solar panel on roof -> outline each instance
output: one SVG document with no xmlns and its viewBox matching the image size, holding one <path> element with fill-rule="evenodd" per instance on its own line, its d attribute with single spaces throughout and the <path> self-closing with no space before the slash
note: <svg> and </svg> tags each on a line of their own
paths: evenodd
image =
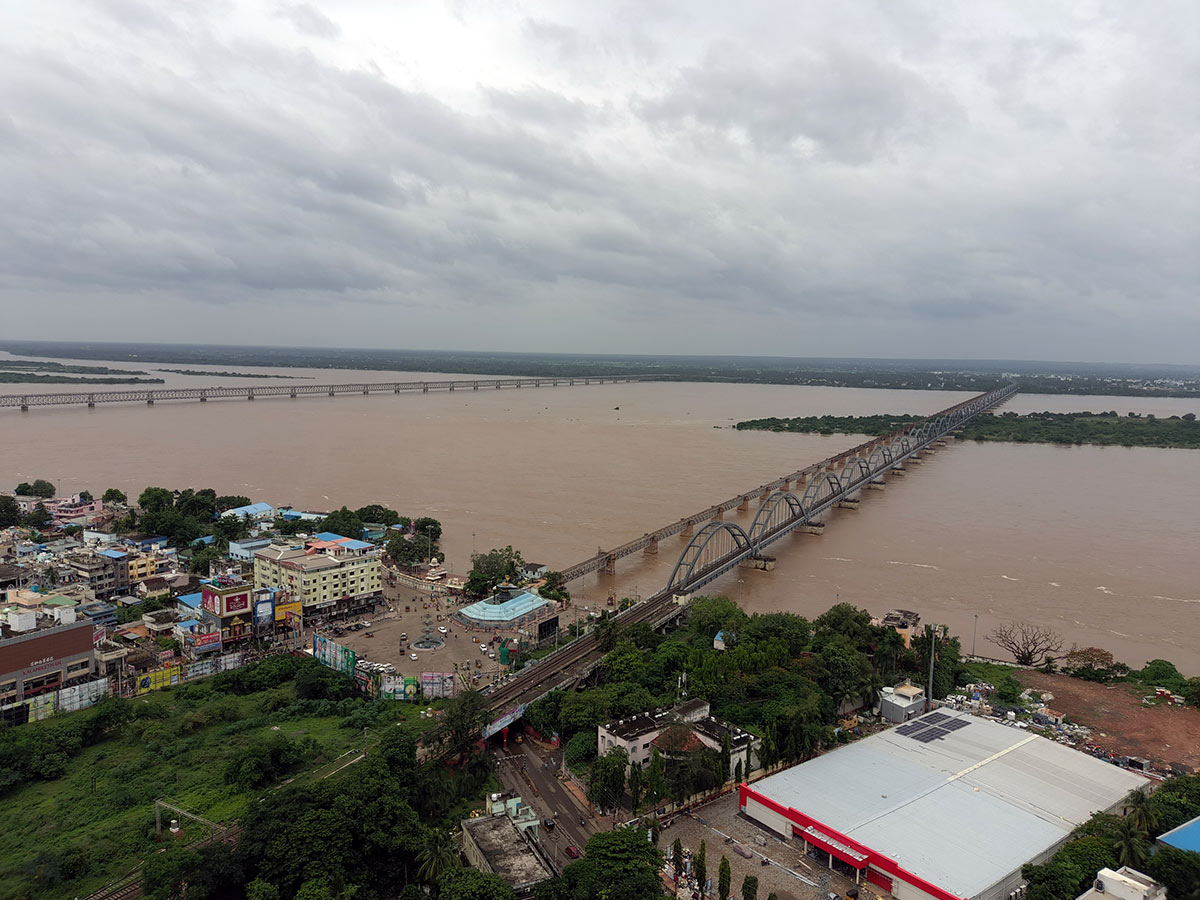
<svg viewBox="0 0 1200 900">
<path fill-rule="evenodd" d="M 936 739 L 943 737 L 945 733 L 935 728 L 929 728 L 911 736 L 913 740 L 922 743 L 928 743 Z"/>
<path fill-rule="evenodd" d="M 921 720 L 924 724 L 929 725 L 937 724 L 951 719 L 948 715 L 938 712 L 934 712 L 922 717 Z"/>
<path fill-rule="evenodd" d="M 896 733 L 900 735 L 910 735 L 923 729 L 925 725 L 919 722 L 911 722 L 900 726 L 895 729 Z"/>
<path fill-rule="evenodd" d="M 949 731 L 955 731 L 968 726 L 970 723 L 968 720 L 959 718 L 960 719 L 952 719 L 949 721 L 940 725 L 940 727 Z"/>
</svg>

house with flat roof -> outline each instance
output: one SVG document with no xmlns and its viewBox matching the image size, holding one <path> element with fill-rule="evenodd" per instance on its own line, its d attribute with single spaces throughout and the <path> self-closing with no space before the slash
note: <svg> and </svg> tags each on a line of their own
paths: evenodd
<svg viewBox="0 0 1200 900">
<path fill-rule="evenodd" d="M 524 805 L 520 797 L 494 794 L 489 804 L 490 814 L 462 821 L 462 850 L 469 864 L 480 871 L 500 876 L 520 898 L 531 897 L 536 884 L 556 876 L 556 871 L 551 861 L 540 845 L 537 814 L 531 806 Z"/>
</svg>

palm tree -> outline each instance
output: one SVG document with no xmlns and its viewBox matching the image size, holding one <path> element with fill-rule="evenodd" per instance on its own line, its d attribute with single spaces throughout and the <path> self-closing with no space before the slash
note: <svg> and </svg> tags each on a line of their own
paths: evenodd
<svg viewBox="0 0 1200 900">
<path fill-rule="evenodd" d="M 1137 828 L 1132 818 L 1126 818 L 1119 824 L 1114 848 L 1118 855 L 1118 860 L 1121 865 L 1139 869 L 1146 861 L 1148 849 L 1148 843 L 1144 832 Z"/>
<path fill-rule="evenodd" d="M 459 865 L 459 852 L 456 844 L 448 831 L 437 829 L 429 832 L 425 844 L 417 856 L 419 878 L 428 883 L 436 885 L 444 873 Z"/>
<path fill-rule="evenodd" d="M 1158 817 L 1153 807 L 1149 802 L 1149 797 L 1139 789 L 1133 789 L 1125 798 L 1124 805 L 1127 809 L 1126 816 L 1138 830 L 1148 835 L 1158 827 Z"/>
</svg>

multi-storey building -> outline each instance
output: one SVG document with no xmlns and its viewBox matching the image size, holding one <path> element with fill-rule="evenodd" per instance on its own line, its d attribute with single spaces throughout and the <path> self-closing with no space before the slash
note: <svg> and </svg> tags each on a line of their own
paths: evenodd
<svg viewBox="0 0 1200 900">
<path fill-rule="evenodd" d="M 329 533 L 321 533 L 301 544 L 275 544 L 254 553 L 254 585 L 258 588 L 280 588 L 299 599 L 306 616 L 315 614 L 337 616 L 368 609 L 381 594 L 380 551 L 374 544 Z"/>
<path fill-rule="evenodd" d="M 94 626 L 90 620 L 66 621 L 35 613 L 13 611 L 0 626 L 0 704 L 13 703 L 90 678 L 95 670 L 93 647 Z"/>
<path fill-rule="evenodd" d="M 74 573 L 77 579 L 87 584 L 98 599 L 106 599 L 128 588 L 129 580 L 128 553 L 116 550 L 107 549 L 98 551 L 74 554 L 66 557 L 65 561 Z"/>
</svg>

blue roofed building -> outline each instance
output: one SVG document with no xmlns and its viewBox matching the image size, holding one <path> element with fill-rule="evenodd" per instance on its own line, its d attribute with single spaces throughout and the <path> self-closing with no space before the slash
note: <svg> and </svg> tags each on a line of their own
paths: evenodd
<svg viewBox="0 0 1200 900">
<path fill-rule="evenodd" d="M 558 626 L 558 603 L 510 584 L 501 584 L 493 595 L 479 602 L 463 607 L 453 617 L 468 628 L 494 632 L 525 630 L 533 637 L 532 626 L 537 625 L 536 639 L 540 641 L 553 636 Z"/>
<path fill-rule="evenodd" d="M 198 617 L 202 602 L 202 592 L 190 593 L 192 594 L 181 595 L 176 598 L 177 608 L 178 612 L 186 618 L 194 618 Z"/>
<path fill-rule="evenodd" d="M 221 518 L 228 517 L 244 518 L 248 517 L 254 521 L 265 521 L 275 519 L 275 508 L 265 502 L 260 502 L 227 510 L 221 514 Z"/>
<path fill-rule="evenodd" d="M 1176 849 L 1200 853 L 1200 817 L 1197 817 L 1159 836 L 1156 842 L 1168 844 Z"/>
</svg>

